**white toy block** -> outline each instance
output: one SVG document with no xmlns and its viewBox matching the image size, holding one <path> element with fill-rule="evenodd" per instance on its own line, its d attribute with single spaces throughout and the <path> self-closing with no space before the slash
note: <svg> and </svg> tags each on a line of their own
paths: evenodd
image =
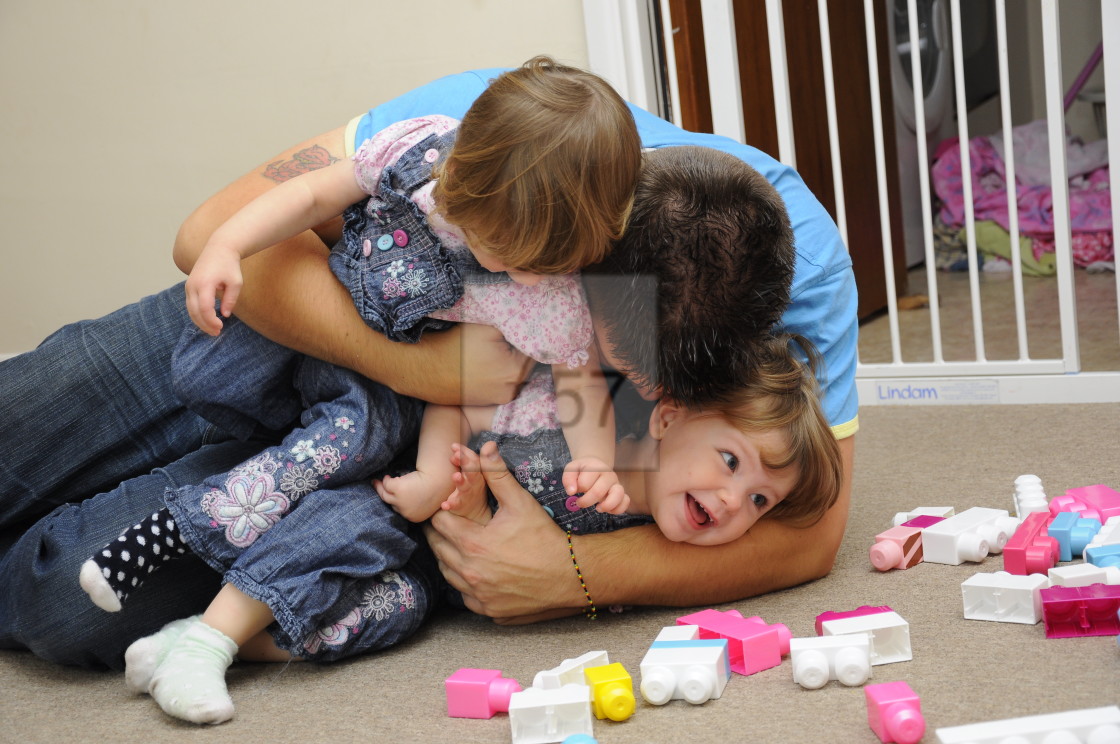
<svg viewBox="0 0 1120 744">
<path fill-rule="evenodd" d="M 1052 586 L 1079 587 L 1098 583 L 1115 585 L 1120 584 L 1120 567 L 1113 566 L 1102 567 L 1089 563 L 1076 563 L 1068 565 L 1054 567 L 1048 570 L 1048 577 Z"/>
<path fill-rule="evenodd" d="M 1016 515 L 1019 519 L 1024 519 L 1027 514 L 1040 511 L 1045 512 L 1049 510 L 1047 498 L 1042 487 L 1041 481 L 1037 475 L 1025 474 L 1016 478 L 1013 498 Z"/>
<path fill-rule="evenodd" d="M 871 646 L 869 636 L 862 634 L 832 636 L 816 636 L 790 639 L 791 663 L 794 681 L 806 689 L 820 689 L 830 680 L 838 680 L 846 686 L 861 686 L 871 675 Z"/>
<path fill-rule="evenodd" d="M 854 635 L 863 634 L 869 637 L 871 665 L 878 665 L 907 661 L 913 659 L 909 631 L 909 625 L 897 612 L 889 611 L 825 621 L 821 623 L 821 636 Z"/>
<path fill-rule="evenodd" d="M 577 734 L 593 735 L 593 723 L 590 700 L 591 690 L 586 684 L 567 684 L 557 689 L 544 689 L 533 687 L 514 693 L 511 697 L 508 712 L 512 736 L 512 744 L 548 744 L 562 741 L 569 736 Z"/>
<path fill-rule="evenodd" d="M 918 507 L 908 512 L 902 512 L 896 513 L 892 519 L 892 526 L 899 526 L 905 522 L 919 516 L 932 516 L 945 518 L 955 515 L 955 508 L 951 506 L 939 506 L 927 507 Z"/>
<path fill-rule="evenodd" d="M 1101 528 L 1085 547 L 1086 551 L 1090 548 L 1101 546 L 1120 544 L 1120 517 L 1113 516 L 1107 519 Z"/>
<path fill-rule="evenodd" d="M 990 553 L 1000 553 L 1009 538 L 1018 526 L 1019 520 L 1010 516 L 1007 510 L 978 507 L 973 507 L 923 529 L 923 558 L 925 562 L 958 565 L 965 561 L 980 562 Z"/>
<path fill-rule="evenodd" d="M 937 728 L 936 735 L 940 744 L 1103 744 L 1120 742 L 1120 707 L 1114 705 L 1104 707 L 1030 716 L 950 727 Z"/>
<path fill-rule="evenodd" d="M 557 689 L 567 684 L 584 682 L 584 670 L 589 667 L 602 666 L 609 664 L 608 653 L 604 650 L 591 651 L 573 659 L 566 659 L 553 669 L 540 671 L 534 677 L 532 687 L 544 689 Z"/>
<path fill-rule="evenodd" d="M 731 675 L 727 641 L 723 639 L 699 639 L 699 628 L 693 624 L 663 628 L 640 663 L 641 682 L 639 688 L 644 699 L 654 705 L 661 705 L 676 699 L 683 699 L 692 704 L 699 704 L 721 696 Z"/>
<path fill-rule="evenodd" d="M 978 573 L 961 583 L 965 619 L 982 620 L 1035 625 L 1043 619 L 1041 590 L 1051 585 L 1049 579 L 1041 574 L 1033 574 L 1026 576 L 1014 575 L 1004 571 L 990 573 Z"/>
</svg>

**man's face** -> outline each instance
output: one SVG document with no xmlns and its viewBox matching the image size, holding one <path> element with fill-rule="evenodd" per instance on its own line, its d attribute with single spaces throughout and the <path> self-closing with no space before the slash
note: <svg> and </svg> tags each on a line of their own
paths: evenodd
<svg viewBox="0 0 1120 744">
<path fill-rule="evenodd" d="M 600 360 L 604 368 L 616 370 L 631 381 L 638 392 L 644 400 L 657 400 L 660 396 L 660 389 L 641 384 L 640 380 L 628 370 L 622 362 L 608 336 L 601 313 L 592 306 L 590 310 L 594 330 L 600 353 Z"/>
</svg>

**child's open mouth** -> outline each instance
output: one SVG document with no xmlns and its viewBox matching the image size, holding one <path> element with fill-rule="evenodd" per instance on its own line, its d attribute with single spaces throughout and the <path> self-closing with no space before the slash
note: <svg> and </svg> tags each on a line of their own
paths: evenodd
<svg viewBox="0 0 1120 744">
<path fill-rule="evenodd" d="M 686 494 L 686 504 L 693 521 L 696 525 L 701 527 L 706 526 L 713 521 L 711 516 L 697 500 L 689 494 Z"/>
</svg>

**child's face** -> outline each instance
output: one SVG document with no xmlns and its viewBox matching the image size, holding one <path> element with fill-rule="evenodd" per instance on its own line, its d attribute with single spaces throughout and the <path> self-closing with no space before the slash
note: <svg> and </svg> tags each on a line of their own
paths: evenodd
<svg viewBox="0 0 1120 744">
<path fill-rule="evenodd" d="M 669 405 L 669 410 L 654 413 L 654 418 L 662 417 L 659 467 L 646 475 L 646 495 L 649 512 L 669 540 L 700 545 L 718 545 L 740 538 L 762 515 L 786 496 L 795 484 L 798 475 L 793 467 L 777 472 L 766 471 L 761 464 L 760 450 L 783 451 L 787 445 L 783 434 L 775 431 L 747 435 L 720 416 L 704 415 L 664 401 L 658 407 Z"/>
</svg>

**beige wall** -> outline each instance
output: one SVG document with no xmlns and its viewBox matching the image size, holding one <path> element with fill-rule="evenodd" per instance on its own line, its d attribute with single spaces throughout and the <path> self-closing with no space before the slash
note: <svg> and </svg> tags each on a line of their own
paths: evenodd
<svg viewBox="0 0 1120 744">
<path fill-rule="evenodd" d="M 0 356 L 27 350 L 64 322 L 97 316 L 181 279 L 169 256 L 177 225 L 199 202 L 237 176 L 298 141 L 340 125 L 371 106 L 441 75 L 478 67 L 513 66 L 540 52 L 580 66 L 588 64 L 580 0 L 429 0 L 423 3 L 381 0 L 97 0 L 4 0 L 0 7 L 0 138 L 5 144 L 0 169 Z"/>
</svg>

